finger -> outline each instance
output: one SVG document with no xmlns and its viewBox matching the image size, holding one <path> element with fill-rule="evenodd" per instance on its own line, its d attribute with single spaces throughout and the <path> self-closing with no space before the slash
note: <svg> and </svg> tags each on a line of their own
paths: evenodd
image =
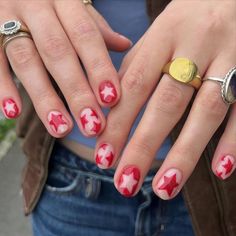
<svg viewBox="0 0 236 236">
<path fill-rule="evenodd" d="M 19 38 L 12 41 L 7 45 L 6 50 L 7 55 L 9 59 L 11 65 L 15 73 L 20 80 L 30 96 L 36 110 L 40 118 L 51 135 L 55 137 L 61 137 L 67 134 L 71 130 L 72 126 L 72 121 L 65 107 L 62 102 L 57 95 L 50 82 L 47 73 L 39 56 L 32 40 L 28 38 Z"/>
<path fill-rule="evenodd" d="M 209 141 L 224 119 L 229 106 L 224 103 L 221 97 L 220 87 L 217 83 L 210 81 L 205 81 L 198 93 L 186 122 L 179 136 L 153 181 L 153 188 L 156 194 L 163 199 L 171 199 L 178 193 L 194 169 L 201 155 Z M 222 58 L 216 58 L 217 63 L 213 63 L 209 68 L 206 77 L 215 74 L 221 76 L 223 76 L 230 67 L 226 60 L 222 60 Z M 221 66 L 214 67 L 216 64 Z"/>
<path fill-rule="evenodd" d="M 84 66 L 92 88 L 101 106 L 112 106 L 116 104 L 119 98 L 120 94 L 120 87 L 118 75 L 112 63 L 103 39 L 101 34 L 98 29 L 96 25 L 88 13 L 85 6 L 79 1 L 75 1 L 71 0 L 70 3 L 63 1 L 56 1 L 56 10 L 57 14 L 61 20 L 61 22 L 70 39 L 82 62 Z"/>
<path fill-rule="evenodd" d="M 231 175 L 234 171 L 236 167 L 236 126 L 235 122 L 236 112 L 236 106 L 234 105 L 233 105 L 229 119 L 225 130 L 219 142 L 213 158 L 212 165 L 212 169 L 215 174 L 221 179 L 225 179 L 231 176 Z"/>
<path fill-rule="evenodd" d="M 104 162 L 103 168 L 107 168 L 114 164 L 125 144 L 131 128 L 140 110 L 156 85 L 161 75 L 161 69 L 171 56 L 171 43 L 169 39 L 163 38 L 163 35 L 160 33 L 154 37 L 147 37 L 139 51 L 137 53 L 129 68 L 126 72 L 121 82 L 122 94 L 120 101 L 111 111 L 108 116 L 106 129 L 98 139 L 95 154 L 96 163 L 102 168 L 101 160 L 105 160 L 104 155 L 102 156 L 99 154 L 102 150 L 104 144 L 108 145 L 113 152 L 113 160 L 108 162 L 109 163 Z M 149 45 L 154 45 L 156 41 L 164 42 L 163 43 L 162 47 L 158 47 L 157 50 L 151 50 Z M 159 25 L 160 29 L 158 32 L 162 31 L 162 26 Z"/>
<path fill-rule="evenodd" d="M 118 73 L 121 79 L 122 78 L 123 78 L 131 63 L 137 54 L 143 43 L 145 38 L 145 36 L 142 36 L 138 42 L 134 45 L 126 55 L 123 60 Z"/>
<path fill-rule="evenodd" d="M 129 39 L 122 35 L 118 33 L 113 31 L 113 30 L 109 25 L 106 20 L 102 17 L 94 7 L 90 5 L 88 5 L 87 8 L 90 15 L 94 20 L 102 35 L 106 44 L 107 48 L 111 50 L 121 52 L 126 50 L 132 46 L 132 42 Z"/>
<path fill-rule="evenodd" d="M 0 90 L 0 102 L 3 113 L 7 119 L 13 119 L 18 117 L 21 111 L 21 100 L 19 94 L 15 85 L 12 79 L 8 64 L 7 59 L 3 51 L 4 50 L 0 50 L 0 85 L 1 83 Z"/>
<path fill-rule="evenodd" d="M 46 67 L 57 83 L 66 99 L 72 113 L 82 133 L 86 136 L 94 136 L 101 132 L 105 125 L 105 120 L 104 116 L 88 83 L 80 65 L 78 58 L 71 44 L 58 21 L 57 17 L 52 9 L 47 9 L 38 14 L 36 13 L 33 19 L 29 11 L 25 11 L 24 19 L 30 29 L 35 43 L 41 57 Z"/>
<path fill-rule="evenodd" d="M 130 141 L 124 151 L 120 160 L 115 176 L 115 181 L 117 189 L 124 195 L 124 188 L 119 187 L 120 181 L 127 166 L 136 165 L 136 167 L 139 171 L 140 175 L 139 184 L 134 191 L 130 192 L 131 196 L 137 192 L 143 181 L 147 173 L 150 169 L 157 152 L 160 148 L 165 139 L 181 118 L 189 103 L 193 94 L 194 88 L 179 82 L 171 78 L 165 74 L 160 81 L 151 98 L 148 103 L 147 107 L 143 116 Z M 192 52 L 184 53 L 184 49 L 181 54 L 176 53 L 173 58 L 179 57 L 179 55 L 183 55 L 196 63 L 200 69 L 200 74 L 203 74 L 206 69 L 206 64 L 202 56 L 198 55 L 195 59 Z M 137 156 L 139 160 L 137 163 Z M 204 58 L 206 58 L 205 54 Z"/>
</svg>

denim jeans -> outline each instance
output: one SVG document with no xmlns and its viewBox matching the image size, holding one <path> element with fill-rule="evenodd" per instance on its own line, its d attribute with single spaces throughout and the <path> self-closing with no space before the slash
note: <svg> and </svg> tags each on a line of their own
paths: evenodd
<svg viewBox="0 0 236 236">
<path fill-rule="evenodd" d="M 65 148 L 56 143 L 51 157 L 49 167 L 49 175 L 44 190 L 38 203 L 32 215 L 32 221 L 34 236 L 194 236 L 189 216 L 181 194 L 174 199 L 169 201 L 163 201 L 153 194 L 151 184 L 155 172 L 150 172 L 146 178 L 142 188 L 138 194 L 132 198 L 126 198 L 118 193 L 113 184 L 114 170 L 100 170 L 97 166 L 78 157 Z"/>
</svg>

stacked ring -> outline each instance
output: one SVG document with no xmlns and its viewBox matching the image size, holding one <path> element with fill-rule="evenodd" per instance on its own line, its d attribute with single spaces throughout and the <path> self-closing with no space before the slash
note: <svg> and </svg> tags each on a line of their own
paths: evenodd
<svg viewBox="0 0 236 236">
<path fill-rule="evenodd" d="M 19 37 L 25 37 L 32 38 L 32 37 L 27 27 L 23 26 L 19 21 L 15 20 L 11 20 L 4 23 L 0 26 L 0 44 L 4 49 L 8 43 L 12 40 Z"/>
<path fill-rule="evenodd" d="M 176 58 L 170 62 L 164 67 L 162 71 L 167 74 L 171 76 L 174 79 L 182 83 L 193 86 L 195 89 L 199 89 L 201 87 L 202 81 L 201 77 L 198 73 L 198 69 L 197 65 L 188 59 L 186 58 Z"/>
</svg>

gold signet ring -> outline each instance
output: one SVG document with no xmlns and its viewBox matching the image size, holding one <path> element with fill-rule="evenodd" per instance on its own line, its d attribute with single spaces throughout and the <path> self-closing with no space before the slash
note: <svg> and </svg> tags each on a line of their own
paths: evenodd
<svg viewBox="0 0 236 236">
<path fill-rule="evenodd" d="M 202 82 L 201 76 L 198 74 L 198 70 L 197 65 L 188 59 L 186 58 L 176 58 L 167 64 L 163 69 L 163 73 L 169 74 L 172 78 L 182 83 L 192 86 L 196 89 L 198 90 L 201 86 Z"/>
</svg>

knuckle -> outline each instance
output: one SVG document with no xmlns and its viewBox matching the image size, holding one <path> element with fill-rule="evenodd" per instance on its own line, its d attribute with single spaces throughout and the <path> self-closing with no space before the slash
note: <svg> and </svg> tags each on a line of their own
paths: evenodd
<svg viewBox="0 0 236 236">
<path fill-rule="evenodd" d="M 76 42 L 84 40 L 93 39 L 93 38 L 98 36 L 98 33 L 96 27 L 91 23 L 87 20 L 80 20 L 75 22 L 71 29 L 71 40 L 75 42 Z"/>
<path fill-rule="evenodd" d="M 199 154 L 198 154 L 193 146 L 187 143 L 182 143 L 184 144 L 179 144 L 174 150 L 175 156 L 183 161 L 188 167 L 195 166 L 198 158 L 199 158 Z"/>
<path fill-rule="evenodd" d="M 142 90 L 145 90 L 144 73 L 144 69 L 140 67 L 139 68 L 133 69 L 130 72 L 127 76 L 123 81 L 123 84 L 125 88 L 126 89 L 133 92 L 138 92 Z"/>
<path fill-rule="evenodd" d="M 94 59 L 93 57 L 89 63 L 89 66 L 92 72 L 92 73 L 96 73 L 97 75 L 101 75 L 100 74 L 104 76 L 104 73 L 107 73 L 112 71 L 112 68 L 110 63 L 108 63 L 106 58 L 98 57 L 94 57 Z"/>
<path fill-rule="evenodd" d="M 131 93 L 139 93 L 140 91 L 145 92 L 149 91 L 149 87 L 147 83 L 145 81 L 145 74 L 148 62 L 148 52 L 142 52 L 142 54 L 136 56 L 136 65 L 132 67 L 131 68 L 128 72 L 124 79 L 122 80 L 124 88 L 131 91 L 133 92 Z"/>
<path fill-rule="evenodd" d="M 44 40 L 43 45 L 44 47 L 43 52 L 47 58 L 54 61 L 54 60 L 58 60 L 62 59 L 67 55 L 71 53 L 72 49 L 70 46 L 70 45 L 63 37 L 59 36 L 49 36 Z"/>
<path fill-rule="evenodd" d="M 142 156 L 149 157 L 149 158 L 154 156 L 153 148 L 151 147 L 147 141 L 147 139 L 142 139 L 138 142 L 132 143 L 132 150 L 136 153 L 140 153 L 138 154 L 142 153 Z"/>
<path fill-rule="evenodd" d="M 109 136 L 112 137 L 117 140 L 123 140 L 125 136 L 126 137 L 128 130 L 128 129 L 123 130 L 125 129 L 123 128 L 127 126 L 120 120 L 118 119 L 113 119 L 111 120 L 110 118 L 109 122 L 106 123 L 106 128 L 107 126 L 106 130 L 109 132 Z"/>
<path fill-rule="evenodd" d="M 96 104 L 96 99 L 93 94 L 86 85 L 82 85 L 81 83 L 78 87 L 78 82 L 71 83 L 65 87 L 66 93 L 66 97 L 71 107 L 72 107 L 76 110 L 78 109 L 78 105 L 80 107 L 84 106 L 88 106 L 88 104 Z"/>
<path fill-rule="evenodd" d="M 200 94 L 198 103 L 200 107 L 200 110 L 205 111 L 206 113 L 214 118 L 221 118 L 225 114 L 227 110 L 227 106 L 224 103 L 220 95 L 220 93 L 219 88 L 213 88 L 202 94 Z"/>
<path fill-rule="evenodd" d="M 199 19 L 199 27 L 198 27 L 200 31 L 201 31 L 203 35 L 211 33 L 218 33 L 218 32 L 223 30 L 226 27 L 221 27 L 223 26 L 222 24 L 224 21 L 224 17 L 222 18 L 221 14 L 217 11 L 211 8 L 206 16 Z"/>
<path fill-rule="evenodd" d="M 7 51 L 8 53 L 9 58 L 12 60 L 14 65 L 18 67 L 26 66 L 30 64 L 31 64 L 32 60 L 35 56 L 36 55 L 36 51 L 33 45 L 27 41 L 25 40 L 16 40 L 16 41 L 12 43 Z"/>
<path fill-rule="evenodd" d="M 156 109 L 168 114 L 169 115 L 174 115 L 182 113 L 186 105 L 186 100 L 182 90 L 176 86 L 172 84 L 173 85 L 170 84 L 166 86 L 158 91 L 157 96 L 157 102 Z"/>
</svg>

